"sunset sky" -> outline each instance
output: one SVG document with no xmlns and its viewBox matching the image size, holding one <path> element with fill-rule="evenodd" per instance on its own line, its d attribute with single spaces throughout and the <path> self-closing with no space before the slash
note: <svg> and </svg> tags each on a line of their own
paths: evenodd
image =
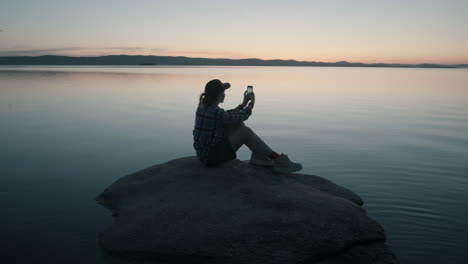
<svg viewBox="0 0 468 264">
<path fill-rule="evenodd" d="M 334 62 L 344 60 L 352 62 L 425 63 L 468 63 L 468 0 L 391 0 L 352 0 L 257 1 L 253 0 L 221 1 L 137 1 L 116 1 L 92 0 L 86 1 L 44 0 L 40 1 L 2 0 L 0 4 L 0 56 L 28 55 L 32 56 L 50 54 L 78 56 L 90 56 L 114 54 L 179 56 L 216 58 L 234 58 L 287 59 Z"/>
</svg>

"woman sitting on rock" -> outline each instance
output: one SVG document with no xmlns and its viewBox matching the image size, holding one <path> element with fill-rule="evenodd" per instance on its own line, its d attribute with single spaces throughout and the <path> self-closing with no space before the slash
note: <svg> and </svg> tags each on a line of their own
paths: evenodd
<svg viewBox="0 0 468 264">
<path fill-rule="evenodd" d="M 231 84 L 221 82 L 218 78 L 208 82 L 205 87 L 205 91 L 200 96 L 198 107 L 196 111 L 195 124 L 193 132 L 194 141 L 193 145 L 196 151 L 197 156 L 200 161 L 207 166 L 212 166 L 230 160 L 237 158 L 236 152 L 244 143 L 252 152 L 251 158 L 249 162 L 254 165 L 273 167 L 279 171 L 290 172 L 298 171 L 302 169 L 302 165 L 291 161 L 285 153 L 279 154 L 271 149 L 253 130 L 245 125 L 243 121 L 247 120 L 251 114 L 255 103 L 255 93 L 244 93 L 244 100 L 240 105 L 233 109 L 226 111 L 218 106 L 218 104 L 224 102 L 225 94 L 225 90 L 229 88 Z"/>
</svg>

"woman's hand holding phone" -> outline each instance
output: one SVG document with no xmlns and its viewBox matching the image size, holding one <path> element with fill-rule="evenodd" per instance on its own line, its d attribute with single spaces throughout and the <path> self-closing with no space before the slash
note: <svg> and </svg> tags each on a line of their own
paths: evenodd
<svg viewBox="0 0 468 264">
<path fill-rule="evenodd" d="M 252 101 L 252 103 L 255 103 L 255 94 L 253 92 L 253 87 L 249 85 L 247 89 L 244 93 L 244 98 L 242 104 L 243 107 L 245 107 L 249 101 Z"/>
<path fill-rule="evenodd" d="M 243 103 L 242 101 L 242 106 L 245 107 L 249 101 L 250 100 L 250 96 L 247 92 L 246 90 L 244 93 Z"/>
<path fill-rule="evenodd" d="M 249 102 L 247 101 L 253 100 L 254 102 L 255 98 L 255 94 L 252 92 L 253 93 L 248 93 L 246 90 L 244 93 L 244 98 L 243 105 L 244 103 L 246 104 Z"/>
<path fill-rule="evenodd" d="M 252 93 L 248 93 L 248 95 L 250 99 L 251 102 L 252 100 L 252 103 L 255 103 L 255 95 L 252 91 Z"/>
</svg>

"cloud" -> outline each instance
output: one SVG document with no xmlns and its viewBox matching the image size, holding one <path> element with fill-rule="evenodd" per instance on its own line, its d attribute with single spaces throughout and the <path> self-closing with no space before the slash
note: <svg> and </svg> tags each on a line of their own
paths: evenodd
<svg viewBox="0 0 468 264">
<path fill-rule="evenodd" d="M 94 56 L 115 55 L 119 55 L 123 54 L 128 55 L 148 55 L 171 56 L 203 57 L 206 58 L 245 58 L 250 56 L 249 54 L 238 52 L 227 51 L 205 50 L 172 50 L 164 48 L 150 48 L 134 46 L 111 46 L 109 47 L 90 48 L 76 47 L 50 48 L 46 49 L 26 49 L 17 47 L 17 49 L 4 51 L 0 51 L 0 56 L 32 56 L 51 55 L 74 56 Z"/>
<path fill-rule="evenodd" d="M 53 48 L 51 49 L 34 49 L 24 50 L 4 51 L 0 51 L 0 55 L 5 56 L 22 56 L 41 55 L 51 53 L 63 52 L 76 50 L 78 48 Z"/>
<path fill-rule="evenodd" d="M 18 49 L 14 50 L 0 51 L 0 56 L 30 56 L 53 55 L 76 56 L 91 56 L 108 55 L 117 54 L 140 55 L 150 55 L 154 53 L 160 52 L 164 52 L 167 50 L 164 48 L 155 48 L 133 47 L 126 47 L 128 46 L 120 47 L 117 46 L 113 47 L 105 47 L 93 48 L 73 47 L 55 48 L 41 49 Z"/>
<path fill-rule="evenodd" d="M 249 57 L 250 55 L 246 53 L 238 52 L 225 51 L 203 50 L 169 50 L 160 53 L 161 55 L 172 56 L 182 56 L 193 57 L 195 56 L 207 58 L 231 58 L 236 59 Z"/>
</svg>

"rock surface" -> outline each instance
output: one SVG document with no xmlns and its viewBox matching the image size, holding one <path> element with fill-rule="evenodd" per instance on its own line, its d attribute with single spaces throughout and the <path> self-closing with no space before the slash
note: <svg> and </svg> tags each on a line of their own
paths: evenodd
<svg viewBox="0 0 468 264">
<path fill-rule="evenodd" d="M 98 203 L 112 211 L 115 222 L 98 235 L 98 243 L 104 260 L 110 263 L 265 263 L 318 263 L 322 264 L 341 263 L 399 263 L 385 243 L 385 232 L 378 223 L 366 215 L 366 211 L 360 206 L 364 203 L 358 195 L 321 177 L 295 173 L 280 173 L 268 168 L 253 166 L 244 161 L 236 159 L 212 168 L 205 168 L 194 155 L 155 165 L 119 179 L 96 197 Z"/>
</svg>

